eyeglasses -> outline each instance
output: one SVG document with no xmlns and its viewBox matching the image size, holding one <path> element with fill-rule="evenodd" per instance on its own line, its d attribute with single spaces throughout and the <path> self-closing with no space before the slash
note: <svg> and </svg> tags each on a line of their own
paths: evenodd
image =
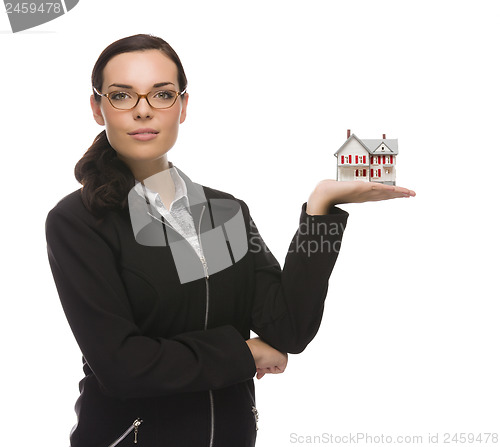
<svg viewBox="0 0 500 447">
<path fill-rule="evenodd" d="M 93 88 L 96 94 L 102 97 L 106 97 L 114 108 L 121 110 L 130 110 L 136 107 L 141 98 L 145 98 L 150 106 L 155 109 L 167 109 L 172 107 L 175 103 L 178 97 L 183 95 L 186 91 L 186 88 L 181 92 L 170 90 L 153 90 L 146 94 L 139 94 L 133 91 L 111 91 L 113 92 L 103 94 L 94 87 Z"/>
</svg>

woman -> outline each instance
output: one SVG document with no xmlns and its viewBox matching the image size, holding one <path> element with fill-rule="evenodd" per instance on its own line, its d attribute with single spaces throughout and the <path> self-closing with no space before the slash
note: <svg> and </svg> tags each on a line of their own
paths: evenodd
<svg viewBox="0 0 500 447">
<path fill-rule="evenodd" d="M 178 56 L 164 40 L 148 35 L 136 35 L 114 42 L 100 54 L 93 71 L 91 105 L 95 121 L 106 127 L 75 167 L 75 175 L 84 187 L 63 198 L 48 214 L 46 224 L 49 260 L 65 314 L 83 354 L 84 379 L 80 383 L 80 395 L 75 408 L 79 419 L 71 433 L 71 447 L 142 446 L 255 446 L 257 423 L 253 378 L 285 371 L 288 353 L 302 352 L 319 328 L 329 277 L 335 263 L 348 214 L 334 204 L 412 196 L 413 192 L 403 188 L 355 182 L 345 184 L 326 179 L 318 184 L 302 208 L 299 231 L 293 237 L 283 271 L 262 240 L 245 203 L 224 192 L 196 184 L 167 160 L 167 153 L 175 143 L 179 126 L 186 118 L 188 98 L 186 77 Z M 261 338 L 249 339 L 251 329 Z M 319 230 L 334 225 L 339 231 Z"/>
</svg>

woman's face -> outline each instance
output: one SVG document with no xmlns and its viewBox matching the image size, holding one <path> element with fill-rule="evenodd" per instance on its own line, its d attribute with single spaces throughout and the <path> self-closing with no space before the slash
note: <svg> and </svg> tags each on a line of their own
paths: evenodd
<svg viewBox="0 0 500 447">
<path fill-rule="evenodd" d="M 91 95 L 91 105 L 96 122 L 106 127 L 107 138 L 119 157 L 135 172 L 134 166 L 143 171 L 146 165 L 160 164 L 167 161 L 165 155 L 173 146 L 177 138 L 179 125 L 185 120 L 188 95 L 184 94 L 183 100 L 179 97 L 173 106 L 167 109 L 153 109 L 148 103 L 145 98 L 141 98 L 137 106 L 130 110 L 119 110 L 114 108 L 104 96 L 98 104 Z M 140 94 L 146 94 L 152 90 L 156 84 L 168 83 L 162 88 L 179 91 L 179 86 L 177 78 L 177 68 L 174 62 L 158 50 L 146 50 L 119 54 L 110 59 L 103 71 L 103 85 L 101 90 L 103 94 L 115 91 L 134 91 Z"/>
</svg>

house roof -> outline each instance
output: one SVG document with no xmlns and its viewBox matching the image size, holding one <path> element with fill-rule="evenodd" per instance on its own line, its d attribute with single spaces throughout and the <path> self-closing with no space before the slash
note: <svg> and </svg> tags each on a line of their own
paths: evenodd
<svg viewBox="0 0 500 447">
<path fill-rule="evenodd" d="M 398 139 L 367 139 L 361 140 L 353 133 L 335 153 L 335 157 L 353 138 L 357 140 L 370 154 L 373 154 L 378 147 L 383 143 L 384 143 L 386 147 L 390 150 L 392 154 L 397 155 L 398 153 Z"/>
<path fill-rule="evenodd" d="M 398 139 L 365 139 L 362 140 L 364 144 L 368 149 L 370 153 L 374 153 L 377 148 L 383 143 L 384 143 L 386 147 L 390 150 L 392 154 L 397 155 L 398 153 Z"/>
</svg>

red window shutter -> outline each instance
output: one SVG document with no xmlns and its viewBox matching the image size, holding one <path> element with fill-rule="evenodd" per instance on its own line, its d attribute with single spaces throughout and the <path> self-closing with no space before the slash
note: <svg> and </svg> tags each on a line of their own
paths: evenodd
<svg viewBox="0 0 500 447">
<path fill-rule="evenodd" d="M 370 169 L 370 176 L 373 177 L 373 169 Z"/>
<path fill-rule="evenodd" d="M 378 169 L 378 177 L 381 177 L 381 169 Z"/>
<path fill-rule="evenodd" d="M 349 155 L 349 163 L 352 163 L 352 155 Z"/>
<path fill-rule="evenodd" d="M 390 162 L 392 165 L 393 161 L 393 155 L 391 155 L 390 158 Z"/>
<path fill-rule="evenodd" d="M 356 155 L 355 158 L 355 163 L 358 164 L 358 155 Z"/>
<path fill-rule="evenodd" d="M 358 177 L 359 175 L 359 173 L 357 169 L 355 172 L 355 176 Z"/>
<path fill-rule="evenodd" d="M 363 169 L 363 176 L 367 177 L 366 176 L 366 169 Z"/>
<path fill-rule="evenodd" d="M 384 154 L 383 159 L 383 164 L 387 163 L 386 162 L 386 157 Z"/>
<path fill-rule="evenodd" d="M 370 163 L 373 164 L 373 156 L 370 156 Z"/>
<path fill-rule="evenodd" d="M 342 154 L 341 159 L 341 164 L 344 164 L 344 157 Z"/>
<path fill-rule="evenodd" d="M 363 158 L 363 164 L 366 164 L 366 155 L 364 155 Z"/>
</svg>

